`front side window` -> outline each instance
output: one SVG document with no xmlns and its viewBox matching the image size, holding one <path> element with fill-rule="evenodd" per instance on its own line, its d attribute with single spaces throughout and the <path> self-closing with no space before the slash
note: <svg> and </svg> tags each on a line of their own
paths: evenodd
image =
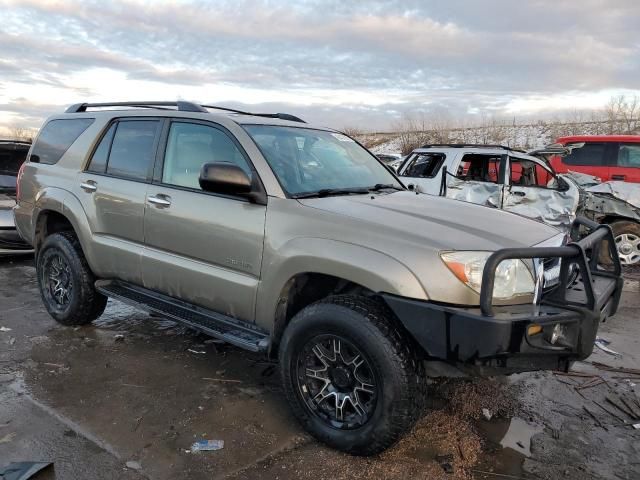
<svg viewBox="0 0 640 480">
<path fill-rule="evenodd" d="M 159 120 L 136 120 L 132 121 L 122 121 L 118 122 L 113 138 L 107 164 L 106 174 L 137 180 L 145 180 L 150 178 L 154 160 L 155 142 L 159 127 Z"/>
<path fill-rule="evenodd" d="M 581 147 L 577 147 L 572 149 L 571 153 L 563 158 L 563 163 L 570 165 L 591 166 L 606 166 L 606 161 L 605 159 L 606 143 L 586 143 Z M 569 143 L 568 147 L 572 147 Z"/>
<path fill-rule="evenodd" d="M 617 164 L 618 167 L 629 167 L 640 168 L 640 144 L 634 143 L 636 144 L 621 144 L 618 151 Z"/>
<path fill-rule="evenodd" d="M 433 178 L 438 172 L 445 159 L 445 155 L 441 153 L 414 153 L 407 163 L 407 166 L 403 172 L 402 176 L 418 178 Z"/>
<path fill-rule="evenodd" d="M 403 189 L 392 174 L 370 153 L 350 138 L 342 134 L 327 131 L 304 128 L 264 125 L 245 125 L 244 127 L 261 151 L 285 191 L 292 196 L 319 193 L 326 193 L 332 190 L 364 190 L 377 186 L 388 185 L 392 188 Z"/>
<path fill-rule="evenodd" d="M 30 157 L 31 161 L 38 162 L 42 164 L 53 164 L 57 163 L 67 150 L 84 131 L 93 123 L 94 119 L 90 118 L 77 118 L 73 119 L 58 119 L 48 122 L 42 129 L 38 136 Z"/>
<path fill-rule="evenodd" d="M 239 149 L 229 136 L 220 129 L 208 125 L 180 122 L 173 122 L 170 129 L 165 154 L 162 178 L 162 183 L 189 188 L 200 189 L 199 182 L 199 176 L 202 165 L 208 163 L 233 163 L 240 167 L 251 177 L 251 171 L 250 166 Z"/>
</svg>

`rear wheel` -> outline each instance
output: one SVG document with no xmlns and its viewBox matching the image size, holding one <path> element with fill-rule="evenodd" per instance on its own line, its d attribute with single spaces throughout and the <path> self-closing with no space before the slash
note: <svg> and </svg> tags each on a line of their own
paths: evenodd
<svg viewBox="0 0 640 480">
<path fill-rule="evenodd" d="M 36 266 L 39 287 L 45 307 L 50 315 L 58 322 L 65 325 L 81 325 L 89 323 L 100 316 L 106 307 L 107 298 L 95 290 L 94 284 L 95 278 L 87 263 L 78 240 L 72 233 L 65 232 L 53 234 L 47 237 L 38 253 Z"/>
<path fill-rule="evenodd" d="M 422 366 L 414 354 L 410 341 L 396 328 L 390 312 L 383 304 L 368 298 L 342 295 L 327 298 L 304 309 L 296 315 L 285 331 L 280 348 L 280 366 L 285 392 L 295 415 L 305 429 L 322 442 L 345 452 L 362 455 L 377 454 L 392 445 L 411 428 L 422 412 L 423 386 L 424 379 Z"/>
<path fill-rule="evenodd" d="M 627 265 L 633 265 L 640 264 L 640 224 L 630 221 L 616 221 L 611 224 L 618 254 L 622 264 Z"/>
</svg>

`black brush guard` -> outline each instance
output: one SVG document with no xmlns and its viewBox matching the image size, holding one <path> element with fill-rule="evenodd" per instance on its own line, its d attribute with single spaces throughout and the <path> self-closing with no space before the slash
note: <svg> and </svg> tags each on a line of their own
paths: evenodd
<svg viewBox="0 0 640 480">
<path fill-rule="evenodd" d="M 571 242 L 565 246 L 547 247 L 510 248 L 497 251 L 488 258 L 484 268 L 479 307 L 467 307 L 411 299 L 385 294 L 381 295 L 412 337 L 422 348 L 427 358 L 444 360 L 454 363 L 460 362 L 490 369 L 496 367 L 501 373 L 547 369 L 567 369 L 572 361 L 586 358 L 592 353 L 599 323 L 616 312 L 622 289 L 621 267 L 611 229 L 606 225 L 600 225 L 584 218 L 577 218 L 572 227 Z M 502 261 L 512 259 L 540 259 L 545 258 L 562 258 L 558 283 L 541 294 L 534 303 L 514 305 L 494 305 L 493 298 L 496 270 Z M 563 333 L 562 341 L 552 342 L 552 334 L 559 324 Z M 578 240 L 580 231 L 588 233 Z"/>
</svg>

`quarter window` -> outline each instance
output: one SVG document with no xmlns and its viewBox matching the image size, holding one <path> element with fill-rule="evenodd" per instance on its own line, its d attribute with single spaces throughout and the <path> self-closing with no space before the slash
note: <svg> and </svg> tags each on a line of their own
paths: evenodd
<svg viewBox="0 0 640 480">
<path fill-rule="evenodd" d="M 605 155 L 606 145 L 603 143 L 586 143 L 584 146 L 573 149 L 570 154 L 563 158 L 563 163 L 570 165 L 595 166 L 605 166 Z M 571 143 L 567 146 L 571 147 Z"/>
<path fill-rule="evenodd" d="M 138 180 L 145 180 L 150 177 L 154 160 L 154 146 L 160 121 L 154 120 L 136 120 L 134 121 L 120 121 L 117 125 L 110 151 L 106 170 L 107 174 Z"/>
<path fill-rule="evenodd" d="M 199 176 L 202 165 L 208 163 L 232 163 L 238 166 L 251 176 L 251 169 L 242 153 L 228 135 L 218 128 L 201 124 L 174 122 L 171 126 L 168 138 L 163 168 L 162 183 L 196 189 L 200 189 L 199 182 Z"/>
<path fill-rule="evenodd" d="M 618 167 L 631 167 L 640 168 L 640 144 L 621 144 L 618 151 L 617 164 Z"/>
<path fill-rule="evenodd" d="M 94 119 L 90 118 L 78 118 L 74 119 L 60 119 L 52 120 L 44 126 L 38 136 L 30 157 L 31 161 L 38 162 L 44 164 L 53 164 L 57 163 L 67 150 L 84 131 L 93 123 Z"/>
<path fill-rule="evenodd" d="M 445 159 L 445 155 L 441 153 L 417 153 L 409 160 L 408 165 L 402 175 L 407 177 L 426 178 L 433 178 L 438 172 Z"/>
<path fill-rule="evenodd" d="M 105 173 L 106 169 L 107 161 L 111 145 L 116 128 L 116 124 L 113 124 L 104 136 L 94 153 L 88 168 L 89 171 L 99 173 Z"/>
</svg>

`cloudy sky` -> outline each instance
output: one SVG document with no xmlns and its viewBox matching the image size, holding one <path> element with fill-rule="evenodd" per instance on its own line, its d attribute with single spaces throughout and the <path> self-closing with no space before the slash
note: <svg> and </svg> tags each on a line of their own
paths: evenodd
<svg viewBox="0 0 640 480">
<path fill-rule="evenodd" d="M 309 120 L 336 127 L 355 126 L 368 129 L 388 129 L 408 112 L 445 112 L 453 118 L 487 116 L 548 117 L 555 112 L 600 107 L 614 94 L 640 94 L 640 2 L 636 0 L 406 0 L 378 1 L 310 0 L 292 2 L 284 0 L 178 1 L 104 0 L 94 1 L 0 0 L 0 126 L 37 127 L 47 115 L 80 101 L 184 99 L 264 111 L 283 111 L 298 114 Z"/>
</svg>

